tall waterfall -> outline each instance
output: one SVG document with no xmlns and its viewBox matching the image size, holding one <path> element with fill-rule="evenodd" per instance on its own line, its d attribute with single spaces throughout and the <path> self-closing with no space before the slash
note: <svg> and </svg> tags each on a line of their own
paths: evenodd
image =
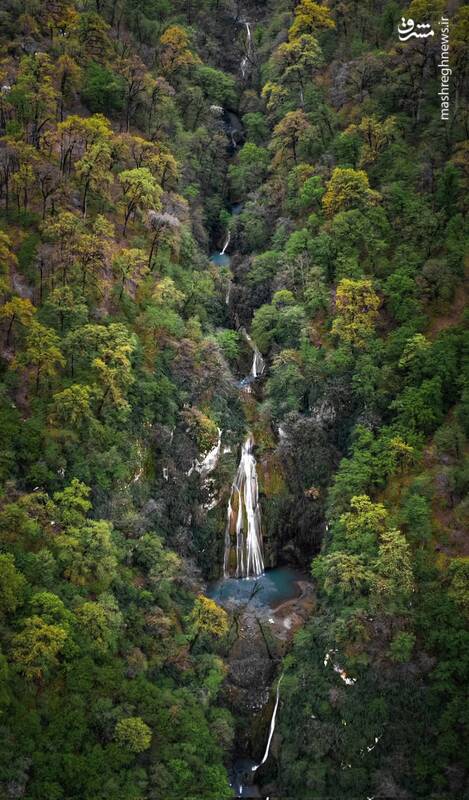
<svg viewBox="0 0 469 800">
<path fill-rule="evenodd" d="M 254 442 L 250 433 L 242 448 L 241 458 L 235 479 L 233 483 L 227 511 L 227 523 L 225 532 L 224 577 L 230 577 L 230 569 L 231 553 L 233 546 L 236 554 L 236 577 L 256 577 L 262 574 L 264 569 L 260 507 L 258 500 L 258 484 L 255 459 L 252 453 Z"/>
<path fill-rule="evenodd" d="M 277 712 L 278 710 L 280 695 L 280 685 L 283 678 L 283 673 L 279 679 L 277 686 L 275 703 L 271 720 L 269 734 L 267 743 L 263 758 L 260 763 L 252 768 L 253 772 L 257 771 L 257 769 L 265 763 L 268 757 L 273 736 L 275 729 Z"/>
</svg>

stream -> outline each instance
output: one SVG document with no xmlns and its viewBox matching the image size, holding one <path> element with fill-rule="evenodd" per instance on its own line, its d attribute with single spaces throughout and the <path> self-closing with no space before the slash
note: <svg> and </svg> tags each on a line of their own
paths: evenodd
<svg viewBox="0 0 469 800">
<path fill-rule="evenodd" d="M 208 586 L 207 595 L 227 610 L 239 626 L 239 640 L 229 655 L 230 671 L 234 685 L 232 698 L 238 711 L 245 710 L 248 728 L 258 719 L 262 720 L 262 741 L 257 742 L 255 750 L 259 750 L 258 761 L 253 758 L 249 745 L 239 740 L 229 771 L 230 784 L 234 793 L 233 798 L 256 798 L 269 797 L 274 800 L 274 793 L 264 794 L 257 778 L 258 771 L 269 762 L 280 707 L 282 674 L 278 678 L 278 673 L 282 655 L 288 647 L 295 630 L 302 625 L 310 608 L 311 594 L 310 583 L 307 575 L 289 566 L 281 566 L 266 571 L 260 576 L 248 578 L 222 578 Z M 272 643 L 272 652 L 263 653 L 262 636 Z M 276 683 L 275 698 L 272 698 L 272 688 Z"/>
<path fill-rule="evenodd" d="M 281 709 L 281 683 L 284 677 L 279 668 L 296 630 L 302 626 L 314 607 L 314 593 L 309 577 L 304 573 L 290 566 L 280 566 L 266 570 L 264 566 L 263 531 L 254 438 L 248 430 L 240 449 L 239 465 L 233 480 L 227 506 L 223 562 L 219 567 L 223 577 L 208 585 L 207 594 L 229 613 L 237 633 L 228 655 L 229 672 L 225 684 L 226 703 L 233 709 L 237 723 L 236 749 L 228 771 L 234 798 L 263 798 L 274 800 L 275 793 L 262 791 L 263 780 L 262 767 L 270 761 L 277 719 Z M 236 382 L 241 394 L 260 395 L 254 388 L 267 372 L 267 366 L 258 348 L 246 329 L 240 326 L 238 332 L 252 353 L 252 365 L 249 373 Z M 244 141 L 244 131 L 239 117 L 232 111 L 223 109 L 223 124 L 229 143 L 227 148 L 228 158 L 232 159 Z M 241 78 L 245 84 L 256 59 L 250 22 L 243 19 L 237 23 L 243 25 L 245 33 L 244 53 L 240 65 Z M 211 253 L 210 261 L 218 267 L 230 268 L 234 237 L 228 224 L 219 245 L 221 249 Z M 219 439 L 212 451 L 193 467 L 203 476 L 215 469 L 221 450 L 221 431 Z M 242 212 L 243 202 L 235 202 L 230 207 L 232 217 Z M 231 279 L 226 296 L 226 304 L 230 305 Z"/>
</svg>

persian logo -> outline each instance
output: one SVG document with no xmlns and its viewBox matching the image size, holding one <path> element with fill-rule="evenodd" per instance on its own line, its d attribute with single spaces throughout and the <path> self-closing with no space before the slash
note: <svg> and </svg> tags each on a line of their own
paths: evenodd
<svg viewBox="0 0 469 800">
<path fill-rule="evenodd" d="M 406 19 L 402 16 L 401 23 L 398 27 L 399 41 L 404 42 L 413 37 L 420 39 L 424 39 L 435 35 L 434 32 L 429 23 L 424 23 L 416 24 L 413 19 Z"/>
<path fill-rule="evenodd" d="M 450 45 L 449 41 L 450 23 L 449 18 L 442 16 L 437 24 L 439 26 L 441 41 L 441 52 L 440 63 L 437 65 L 441 72 L 439 97 L 441 105 L 441 120 L 449 121 L 450 103 L 450 78 L 453 73 L 450 64 Z M 435 36 L 435 32 L 429 23 L 420 23 L 416 24 L 413 19 L 407 19 L 403 16 L 398 27 L 399 41 L 404 42 L 412 38 L 425 39 Z"/>
</svg>

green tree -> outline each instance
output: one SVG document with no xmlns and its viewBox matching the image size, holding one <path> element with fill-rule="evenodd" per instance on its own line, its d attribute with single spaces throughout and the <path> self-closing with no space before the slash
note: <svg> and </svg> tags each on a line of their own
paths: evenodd
<svg viewBox="0 0 469 800">
<path fill-rule="evenodd" d="M 122 623 L 122 615 L 116 602 L 112 595 L 101 595 L 99 602 L 91 601 L 85 601 L 76 611 L 76 616 L 80 629 L 86 636 L 99 653 L 114 652 L 117 642 L 118 633 Z"/>
<path fill-rule="evenodd" d="M 78 159 L 84 157 L 92 146 L 111 143 L 113 133 L 109 121 L 101 114 L 95 114 L 90 117 L 84 118 L 77 115 L 71 115 L 57 126 L 57 134 L 60 145 L 60 165 L 63 173 L 71 173 Z"/>
<path fill-rule="evenodd" d="M 129 407 L 126 398 L 126 392 L 134 380 L 131 358 L 135 348 L 134 340 L 123 326 L 119 336 L 115 336 L 110 346 L 102 348 L 99 354 L 92 363 L 93 370 L 97 380 L 99 398 L 97 412 L 99 418 L 106 403 L 121 411 L 127 411 Z"/>
<path fill-rule="evenodd" d="M 449 587 L 448 593 L 455 601 L 466 615 L 469 615 L 469 557 L 462 556 L 452 559 L 448 567 Z"/>
<path fill-rule="evenodd" d="M 30 326 L 26 337 L 25 350 L 16 358 L 16 363 L 31 371 L 34 376 L 36 394 L 39 390 L 41 379 L 45 378 L 51 380 L 57 376 L 59 367 L 65 367 L 65 360 L 60 348 L 60 339 L 53 330 L 37 322 L 33 321 Z"/>
<path fill-rule="evenodd" d="M 62 335 L 68 329 L 73 328 L 85 322 L 88 316 L 88 309 L 80 292 L 70 286 L 58 286 L 49 293 L 42 307 L 42 319 L 48 323 L 51 318 L 55 327 L 59 329 Z"/>
<path fill-rule="evenodd" d="M 83 384 L 73 384 L 73 385 L 53 395 L 51 407 L 51 419 L 54 423 L 67 426 L 71 429 L 77 431 L 81 431 L 92 421 L 93 417 L 91 405 L 92 395 L 92 391 L 90 387 Z"/>
<path fill-rule="evenodd" d="M 335 23 L 328 8 L 311 0 L 300 0 L 294 10 L 294 20 L 289 32 L 289 38 L 293 39 L 305 33 L 317 32 L 322 29 L 330 29 L 335 27 Z"/>
<path fill-rule="evenodd" d="M 4 617 L 9 614 L 14 613 L 18 606 L 22 606 L 26 581 L 21 572 L 16 569 L 15 562 L 13 555 L 8 554 L 0 554 L 0 617 Z"/>
<path fill-rule="evenodd" d="M 0 292 L 6 292 L 10 285 L 10 275 L 11 269 L 15 267 L 17 263 L 17 259 L 12 249 L 12 243 L 10 237 L 2 231 L 0 231 Z"/>
<path fill-rule="evenodd" d="M 351 510 L 340 516 L 339 523 L 343 531 L 343 540 L 337 539 L 350 552 L 369 556 L 374 554 L 380 537 L 386 530 L 387 511 L 381 503 L 373 503 L 367 495 L 353 496 L 350 502 Z"/>
<path fill-rule="evenodd" d="M 280 290 L 273 295 L 272 304 L 261 306 L 254 314 L 252 326 L 252 334 L 260 350 L 266 352 L 275 343 L 282 347 L 291 349 L 298 346 L 304 322 L 304 312 L 302 307 L 295 302 L 294 295 L 288 290 Z"/>
<path fill-rule="evenodd" d="M 148 227 L 151 234 L 151 244 L 148 259 L 148 269 L 152 270 L 154 268 L 160 244 L 165 243 L 173 244 L 177 239 L 177 234 L 180 230 L 181 223 L 177 217 L 166 212 L 158 212 L 154 210 L 150 210 L 148 214 Z"/>
<path fill-rule="evenodd" d="M 364 347 L 374 330 L 374 324 L 377 317 L 380 304 L 380 300 L 373 288 L 371 280 L 361 280 L 355 281 L 344 278 L 338 285 L 336 292 L 336 299 L 335 303 L 337 315 L 332 326 L 332 332 L 338 336 L 342 341 L 347 342 L 358 348 Z"/>
<path fill-rule="evenodd" d="M 411 553 L 409 545 L 401 532 L 397 530 L 389 530 L 381 534 L 378 556 L 375 563 L 375 572 L 373 578 L 373 601 L 377 607 L 383 607 L 388 610 L 397 612 L 405 609 L 415 588 L 413 574 Z"/>
<path fill-rule="evenodd" d="M 35 615 L 24 620 L 22 631 L 13 637 L 11 654 L 12 658 L 18 669 L 29 680 L 41 680 L 49 674 L 52 669 L 58 665 L 67 637 L 67 631 L 59 625 L 48 624 L 39 616 Z"/>
<path fill-rule="evenodd" d="M 415 635 L 411 632 L 401 631 L 394 636 L 391 642 L 389 650 L 389 654 L 392 660 L 398 663 L 406 663 L 411 659 L 412 651 L 416 641 Z"/>
<path fill-rule="evenodd" d="M 58 58 L 57 65 L 57 69 L 55 77 L 59 94 L 59 98 L 58 103 L 59 107 L 58 114 L 60 121 L 63 121 L 64 115 L 65 103 L 70 104 L 75 100 L 83 79 L 82 71 L 79 65 L 70 55 L 65 53 Z"/>
<path fill-rule="evenodd" d="M 192 636 L 190 648 L 192 650 L 196 642 L 201 634 L 206 634 L 210 636 L 217 637 L 225 636 L 228 631 L 229 626 L 227 613 L 214 601 L 208 598 L 203 595 L 199 595 L 196 599 L 189 618 L 190 625 L 192 629 Z"/>
<path fill-rule="evenodd" d="M 297 89 L 299 93 L 300 105 L 304 106 L 305 89 L 315 72 L 322 65 L 323 61 L 321 49 L 315 37 L 309 34 L 304 34 L 280 45 L 274 53 L 273 58 L 279 72 L 279 83 L 287 86 L 291 86 Z"/>
<path fill-rule="evenodd" d="M 23 56 L 20 63 L 17 79 L 9 94 L 9 101 L 15 109 L 19 122 L 25 127 L 30 144 L 39 150 L 41 139 L 45 135 L 46 127 L 54 118 L 57 105 L 57 93 L 53 84 L 53 66 L 50 56 L 42 51 L 32 55 Z"/>
<path fill-rule="evenodd" d="M 223 329 L 216 334 L 216 339 L 225 357 L 229 362 L 234 362 L 239 358 L 241 349 L 240 346 L 239 332 L 227 329 Z"/>
<path fill-rule="evenodd" d="M 117 62 L 116 68 L 124 87 L 124 97 L 125 131 L 129 132 L 131 120 L 141 100 L 149 81 L 149 77 L 145 65 L 137 53 L 133 53 L 126 47 L 124 46 L 119 48 L 119 58 Z"/>
<path fill-rule="evenodd" d="M 187 67 L 199 64 L 201 60 L 189 49 L 190 39 L 189 34 L 180 25 L 172 25 L 166 29 L 160 38 L 160 53 L 159 58 L 163 75 L 171 78 L 177 72 Z"/>
<path fill-rule="evenodd" d="M 335 601 L 348 603 L 360 600 L 368 595 L 373 579 L 373 572 L 361 556 L 338 551 L 317 557 L 312 563 L 312 574 L 320 583 L 322 590 Z"/>
<path fill-rule="evenodd" d="M 300 410 L 306 390 L 306 382 L 302 370 L 302 362 L 300 354 L 294 350 L 282 350 L 274 359 L 266 387 L 267 395 L 272 407 L 272 413 L 274 417 L 281 418 L 290 412 Z"/>
<path fill-rule="evenodd" d="M 77 587 L 84 587 L 91 591 L 105 591 L 111 584 L 115 576 L 117 561 L 109 524 L 105 521 L 87 520 L 82 524 L 69 527 L 56 537 L 55 544 L 64 577 Z"/>
<path fill-rule="evenodd" d="M 258 188 L 265 179 L 270 159 L 268 151 L 248 141 L 242 148 L 238 155 L 237 162 L 229 166 L 229 175 L 235 197 L 240 197 Z"/>
<path fill-rule="evenodd" d="M 91 145 L 81 159 L 76 162 L 75 169 L 78 179 L 82 186 L 82 212 L 86 217 L 88 196 L 90 191 L 106 196 L 107 189 L 113 182 L 113 176 L 110 170 L 112 161 L 111 156 L 111 148 L 108 142 L 104 141 L 97 141 Z"/>
<path fill-rule="evenodd" d="M 28 330 L 31 326 L 33 322 L 36 309 L 28 298 L 15 297 L 0 306 L 0 318 L 6 321 L 7 327 L 6 326 L 5 346 L 9 347 L 13 327 L 16 323 L 20 325 L 22 329 Z"/>
<path fill-rule="evenodd" d="M 358 125 L 352 125 L 345 131 L 344 135 L 358 135 L 363 142 L 360 155 L 359 166 L 364 167 L 374 163 L 377 159 L 382 151 L 393 141 L 397 133 L 396 119 L 392 115 L 381 121 L 375 116 L 364 116 Z"/>
<path fill-rule="evenodd" d="M 258 111 L 256 112 L 249 112 L 243 115 L 242 120 L 248 141 L 252 141 L 259 146 L 263 144 L 268 139 L 269 131 L 266 119 L 264 115 Z"/>
<path fill-rule="evenodd" d="M 131 217 L 135 216 L 137 212 L 144 212 L 151 208 L 157 210 L 161 207 L 160 200 L 162 190 L 149 169 L 145 167 L 122 171 L 118 177 L 122 191 L 122 203 L 124 211 L 124 227 L 123 232 L 125 237 L 128 223 Z"/>
<path fill-rule="evenodd" d="M 220 105 L 226 107 L 232 106 L 235 101 L 236 93 L 235 86 L 235 82 L 232 76 L 205 64 L 200 64 L 195 71 L 195 79 L 202 89 L 204 93 L 211 103 Z"/>
<path fill-rule="evenodd" d="M 366 209 L 371 205 L 377 203 L 380 198 L 380 194 L 370 189 L 367 173 L 362 170 L 356 170 L 349 168 L 336 167 L 333 171 L 332 175 L 323 198 L 323 207 L 327 216 L 331 217 L 335 214 L 341 211 L 353 208 Z"/>
<path fill-rule="evenodd" d="M 391 408 L 396 411 L 399 419 L 407 429 L 421 430 L 428 434 L 437 427 L 443 421 L 443 403 L 441 379 L 438 375 L 431 379 L 422 381 L 419 386 L 409 386 L 404 389 L 391 404 Z"/>
<path fill-rule="evenodd" d="M 114 111 L 120 111 L 123 106 L 124 85 L 121 78 L 115 73 L 101 64 L 91 61 L 87 66 L 81 93 L 85 103 L 92 113 L 99 113 L 108 114 Z"/>
<path fill-rule="evenodd" d="M 148 269 L 146 256 L 143 250 L 136 248 L 129 249 L 124 249 L 117 254 L 113 261 L 113 272 L 120 284 L 119 299 L 123 299 L 122 298 L 126 285 L 133 283 L 137 285 Z"/>
<path fill-rule="evenodd" d="M 302 110 L 288 112 L 283 118 L 274 128 L 271 146 L 275 154 L 274 164 L 287 165 L 292 157 L 295 165 L 298 165 L 298 148 L 311 126 L 305 114 Z"/>
<path fill-rule="evenodd" d="M 115 737 L 119 746 L 132 753 L 137 754 L 146 750 L 150 747 L 152 735 L 151 728 L 139 717 L 128 717 L 118 721 L 115 730 Z"/>
<path fill-rule="evenodd" d="M 85 519 L 92 506 L 88 496 L 91 494 L 91 489 L 76 478 L 73 478 L 69 485 L 65 487 L 62 491 L 54 493 L 53 499 L 57 507 L 57 511 L 60 521 L 65 525 L 80 525 Z"/>
<path fill-rule="evenodd" d="M 160 594 L 167 594 L 181 567 L 181 562 L 179 557 L 165 546 L 161 538 L 153 533 L 147 533 L 138 539 L 132 554 L 133 563 L 146 573 L 149 582 Z"/>
</svg>

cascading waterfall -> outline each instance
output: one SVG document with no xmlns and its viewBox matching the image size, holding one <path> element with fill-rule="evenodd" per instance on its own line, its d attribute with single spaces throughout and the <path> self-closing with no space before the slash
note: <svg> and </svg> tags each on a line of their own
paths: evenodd
<svg viewBox="0 0 469 800">
<path fill-rule="evenodd" d="M 266 762 L 269 755 L 272 739 L 275 731 L 276 719 L 279 704 L 280 694 L 280 685 L 283 678 L 283 673 L 279 679 L 277 686 L 275 703 L 271 720 L 269 734 L 265 751 L 263 758 L 260 763 L 252 767 L 252 772 L 255 772 Z"/>
<path fill-rule="evenodd" d="M 259 351 L 255 347 L 253 361 L 251 369 L 251 373 L 254 378 L 259 377 L 263 372 L 265 367 L 265 363 L 263 358 Z"/>
<path fill-rule="evenodd" d="M 261 354 L 256 345 L 247 332 L 243 327 L 241 330 L 243 336 L 253 352 L 253 360 L 250 374 L 253 378 L 257 378 L 261 376 L 265 369 L 265 362 Z"/>
<path fill-rule="evenodd" d="M 235 480 L 233 484 L 227 510 L 227 523 L 225 532 L 224 577 L 230 577 L 230 558 L 233 545 L 232 538 L 234 534 L 234 545 L 236 556 L 236 569 L 235 574 L 237 578 L 260 576 L 264 570 L 261 522 L 261 515 L 258 494 L 258 482 L 256 468 L 256 461 L 253 454 L 254 441 L 250 433 L 242 448 L 241 457 Z"/>
</svg>

